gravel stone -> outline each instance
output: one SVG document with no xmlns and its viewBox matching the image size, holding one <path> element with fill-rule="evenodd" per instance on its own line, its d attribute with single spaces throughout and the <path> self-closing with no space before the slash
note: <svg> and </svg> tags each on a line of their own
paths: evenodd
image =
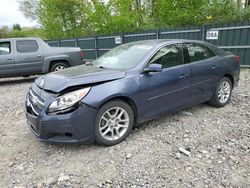
<svg viewBox="0 0 250 188">
<path fill-rule="evenodd" d="M 111 184 L 112 184 L 112 181 L 108 179 L 107 178 L 106 183 Z"/>
<path fill-rule="evenodd" d="M 58 179 L 58 184 L 60 184 L 66 181 L 69 181 L 70 178 L 68 178 L 70 177 L 63 174 L 61 174 Z"/>
<path fill-rule="evenodd" d="M 181 158 L 181 154 L 179 153 L 180 152 L 176 153 L 176 158 L 179 159 Z"/>
<path fill-rule="evenodd" d="M 0 187 L 9 188 L 39 187 L 43 188 L 100 187 L 104 188 L 111 187 L 119 188 L 132 187 L 143 187 L 147 188 L 156 187 L 250 187 L 250 144 L 250 72 L 242 71 L 239 86 L 234 89 L 230 103 L 222 108 L 215 108 L 204 104 L 175 113 L 167 114 L 161 118 L 140 124 L 123 143 L 110 147 L 104 147 L 96 145 L 65 145 L 47 144 L 38 142 L 30 131 L 26 123 L 24 101 L 27 92 L 35 77 L 23 78 L 14 78 L 0 79 L 0 91 L 1 95 L 0 104 L 0 141 L 1 145 L 0 150 L 1 161 L 0 166 Z M 181 147 L 192 154 L 187 158 L 177 150 Z"/>
<path fill-rule="evenodd" d="M 131 159 L 132 158 L 132 154 L 130 153 L 129 152 L 126 156 L 126 159 Z"/>
<path fill-rule="evenodd" d="M 202 155 L 198 154 L 197 153 L 197 158 L 201 159 L 202 157 Z"/>
<path fill-rule="evenodd" d="M 179 149 L 180 152 L 188 156 L 190 156 L 190 151 L 188 151 L 188 150 L 181 147 Z"/>
</svg>

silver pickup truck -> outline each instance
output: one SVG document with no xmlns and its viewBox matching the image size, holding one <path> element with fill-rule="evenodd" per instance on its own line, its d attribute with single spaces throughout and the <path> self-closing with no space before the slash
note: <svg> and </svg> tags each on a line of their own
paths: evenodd
<svg viewBox="0 0 250 188">
<path fill-rule="evenodd" d="M 68 67 L 75 66 L 83 64 L 83 53 L 80 48 L 74 47 L 51 47 L 47 45 L 44 41 L 38 38 L 11 38 L 9 39 L 0 39 L 0 77 L 26 76 L 38 74 L 42 74 L 63 69 Z"/>
</svg>

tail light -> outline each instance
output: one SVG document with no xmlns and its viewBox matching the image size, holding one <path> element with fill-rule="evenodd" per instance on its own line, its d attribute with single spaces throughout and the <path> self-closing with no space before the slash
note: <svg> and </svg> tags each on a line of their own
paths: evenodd
<svg viewBox="0 0 250 188">
<path fill-rule="evenodd" d="M 84 54 L 84 52 L 82 51 L 80 51 L 80 56 L 83 60 Z"/>
<path fill-rule="evenodd" d="M 237 56 L 233 56 L 233 60 L 239 63 L 240 63 L 240 56 L 236 55 Z"/>
</svg>

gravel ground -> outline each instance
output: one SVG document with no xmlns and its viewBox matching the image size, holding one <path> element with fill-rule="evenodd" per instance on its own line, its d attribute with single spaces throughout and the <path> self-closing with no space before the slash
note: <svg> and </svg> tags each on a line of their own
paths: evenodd
<svg viewBox="0 0 250 188">
<path fill-rule="evenodd" d="M 38 142 L 30 132 L 26 124 L 24 109 L 24 99 L 28 89 L 35 78 L 22 78 L 0 79 L 0 91 L 1 95 L 0 106 L 0 141 L 1 145 L 0 150 L 1 161 L 0 166 L 0 187 L 35 187 L 39 188 L 44 187 L 250 187 L 250 72 L 241 72 L 241 80 L 239 85 L 234 91 L 230 104 L 223 108 L 219 109 L 211 107 L 205 104 L 176 113 L 167 115 L 162 118 L 142 124 L 134 130 L 127 140 L 118 145 L 111 147 L 103 147 L 95 145 L 53 145 Z M 184 149 L 183 153 L 178 150 Z"/>
</svg>

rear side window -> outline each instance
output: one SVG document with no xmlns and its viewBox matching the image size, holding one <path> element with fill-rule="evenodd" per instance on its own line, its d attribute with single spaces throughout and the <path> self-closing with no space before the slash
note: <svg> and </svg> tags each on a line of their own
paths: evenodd
<svg viewBox="0 0 250 188">
<path fill-rule="evenodd" d="M 189 43 L 191 44 L 186 44 L 187 49 L 188 51 L 189 57 L 189 61 L 190 63 L 203 60 L 210 58 L 215 56 L 215 54 L 207 47 L 203 45 L 199 44 L 196 44 L 192 43 L 194 44 Z"/>
<path fill-rule="evenodd" d="M 17 41 L 16 43 L 17 47 L 17 51 L 21 53 L 25 53 L 36 52 L 38 49 L 38 45 L 36 41 L 34 40 L 25 40 L 21 41 Z"/>
<path fill-rule="evenodd" d="M 10 54 L 11 51 L 10 42 L 0 42 L 0 55 Z"/>
</svg>

